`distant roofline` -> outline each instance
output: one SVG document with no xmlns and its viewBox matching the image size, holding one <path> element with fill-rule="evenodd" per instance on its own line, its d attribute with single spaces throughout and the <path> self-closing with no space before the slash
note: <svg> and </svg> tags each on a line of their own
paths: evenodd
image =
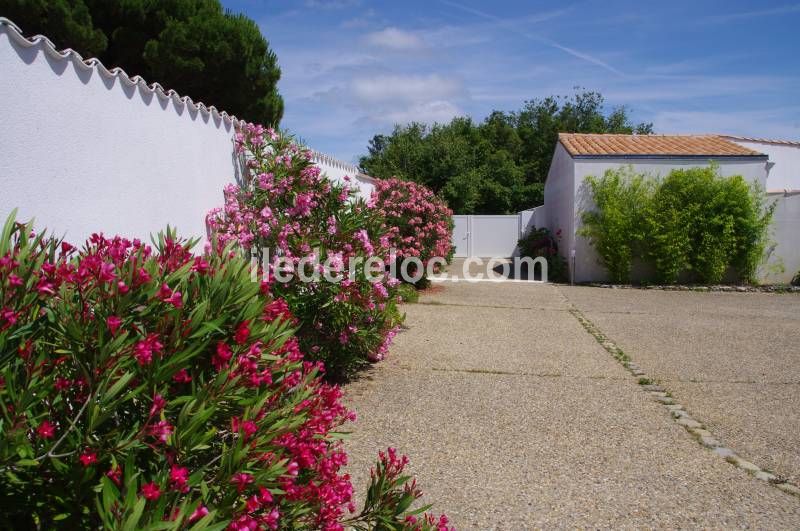
<svg viewBox="0 0 800 531">
<path fill-rule="evenodd" d="M 800 140 L 794 140 L 772 139 L 753 137 L 725 134 L 718 134 L 717 136 L 724 138 L 749 142 L 793 146 L 800 147 Z"/>
</svg>

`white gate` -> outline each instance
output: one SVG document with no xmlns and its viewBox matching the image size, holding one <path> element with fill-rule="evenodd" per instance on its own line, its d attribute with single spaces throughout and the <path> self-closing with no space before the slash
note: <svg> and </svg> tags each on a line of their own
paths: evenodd
<svg viewBox="0 0 800 531">
<path fill-rule="evenodd" d="M 521 219 L 519 215 L 454 215 L 454 222 L 453 243 L 456 249 L 455 257 L 510 257 L 516 255 L 516 249 L 521 229 Z"/>
</svg>

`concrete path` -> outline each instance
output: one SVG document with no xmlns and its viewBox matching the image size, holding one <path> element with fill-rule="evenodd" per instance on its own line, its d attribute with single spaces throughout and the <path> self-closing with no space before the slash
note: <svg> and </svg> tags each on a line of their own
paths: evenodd
<svg viewBox="0 0 800 531">
<path fill-rule="evenodd" d="M 695 418 L 705 423 L 718 439 L 760 466 L 796 483 L 800 481 L 800 297 L 796 294 L 667 292 L 655 290 L 614 290 L 598 288 L 566 287 L 561 290 L 591 320 L 610 337 L 647 373 L 671 392 Z"/>
<path fill-rule="evenodd" d="M 348 388 L 349 404 L 360 416 L 347 443 L 357 492 L 363 492 L 378 449 L 394 446 L 411 457 L 411 469 L 435 509 L 447 513 L 458 529 L 519 529 L 549 527 L 741 527 L 800 528 L 800 500 L 754 478 L 703 448 L 640 388 L 636 380 L 589 335 L 571 313 L 562 289 L 551 285 L 447 283 L 441 293 L 423 296 L 418 304 L 406 305 L 408 329 L 398 336 L 389 358 Z"/>
</svg>

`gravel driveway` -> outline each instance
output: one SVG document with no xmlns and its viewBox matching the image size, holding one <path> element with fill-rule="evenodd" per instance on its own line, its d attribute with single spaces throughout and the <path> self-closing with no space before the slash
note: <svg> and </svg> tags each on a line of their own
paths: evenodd
<svg viewBox="0 0 800 531">
<path fill-rule="evenodd" d="M 572 301 L 601 326 L 619 326 L 605 332 L 638 359 L 636 337 L 654 334 L 654 326 L 634 330 L 622 320 L 631 313 L 616 313 L 603 303 L 590 307 L 592 289 L 518 283 L 446 283 L 442 292 L 421 296 L 420 303 L 406 306 L 408 329 L 398 335 L 389 358 L 347 388 L 349 404 L 360 416 L 347 443 L 357 492 L 363 492 L 378 449 L 394 446 L 411 457 L 411 469 L 435 510 L 448 513 L 457 529 L 517 529 L 551 527 L 760 527 L 800 528 L 800 499 L 756 479 L 699 445 L 694 438 L 639 386 L 635 378 L 602 348 L 569 311 Z M 696 416 L 705 419 L 698 401 Z M 643 354 L 639 365 L 649 368 Z"/>
</svg>

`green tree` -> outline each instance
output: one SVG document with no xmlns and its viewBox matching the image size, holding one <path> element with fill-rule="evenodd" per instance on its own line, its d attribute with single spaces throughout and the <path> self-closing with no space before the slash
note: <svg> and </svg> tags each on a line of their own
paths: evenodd
<svg viewBox="0 0 800 531">
<path fill-rule="evenodd" d="M 107 67 L 119 66 L 131 75 L 139 74 L 149 82 L 157 82 L 167 88 L 250 121 L 277 126 L 283 114 L 283 101 L 277 89 L 280 72 L 276 56 L 254 21 L 242 15 L 226 11 L 217 0 L 0 0 L 0 13 L 17 23 L 27 35 L 41 33 L 52 39 L 58 47 L 71 47 L 86 57 L 97 56 Z"/>
<path fill-rule="evenodd" d="M 520 111 L 508 113 L 494 110 L 483 122 L 477 124 L 469 118 L 459 117 L 446 124 L 425 125 L 418 123 L 395 127 L 391 135 L 376 135 L 369 141 L 368 154 L 360 159 L 361 168 L 368 174 L 383 178 L 395 176 L 425 184 L 444 197 L 457 214 L 485 214 L 512 213 L 543 203 L 543 188 L 559 132 L 652 134 L 652 124 L 632 124 L 625 106 L 605 113 L 603 97 L 599 93 L 583 91 L 568 97 L 551 97 L 526 102 Z"/>
</svg>

